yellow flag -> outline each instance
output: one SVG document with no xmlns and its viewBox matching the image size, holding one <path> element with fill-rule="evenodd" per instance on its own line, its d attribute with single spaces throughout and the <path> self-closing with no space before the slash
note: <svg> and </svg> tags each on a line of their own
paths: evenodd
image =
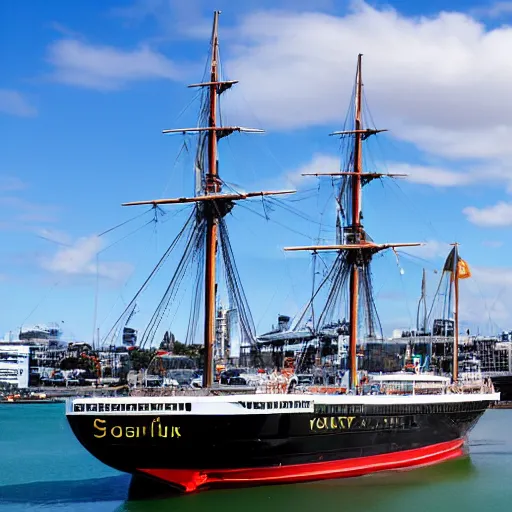
<svg viewBox="0 0 512 512">
<path fill-rule="evenodd" d="M 458 267 L 457 271 L 459 280 L 460 279 L 465 279 L 471 277 L 471 272 L 469 267 L 466 261 L 461 258 L 459 258 L 458 263 Z"/>
</svg>

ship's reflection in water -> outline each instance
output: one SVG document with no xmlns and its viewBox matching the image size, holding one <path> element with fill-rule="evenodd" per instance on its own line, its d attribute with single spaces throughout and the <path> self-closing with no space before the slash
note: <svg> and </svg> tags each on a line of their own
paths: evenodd
<svg viewBox="0 0 512 512">
<path fill-rule="evenodd" d="M 223 510 L 248 512 L 265 510 L 293 511 L 309 511 L 318 512 L 342 510 L 384 511 L 391 510 L 428 510 L 434 512 L 441 510 L 433 505 L 437 500 L 434 495 L 439 487 L 459 483 L 466 487 L 476 478 L 478 472 L 470 457 L 467 456 L 435 466 L 426 467 L 411 471 L 407 471 L 380 473 L 364 477 L 287 485 L 278 485 L 238 489 L 215 490 L 184 496 L 180 496 L 171 492 L 166 499 L 162 492 L 157 499 L 143 500 L 142 494 L 135 496 L 116 509 L 115 512 L 147 512 L 151 511 L 196 512 L 203 510 Z M 422 509 L 416 498 L 422 496 L 427 497 L 432 492 L 434 493 L 428 501 L 430 508 Z M 141 493 L 142 485 L 137 491 Z"/>
<path fill-rule="evenodd" d="M 350 509 L 362 506 L 364 510 L 370 510 L 398 493 L 413 494 L 425 487 L 459 481 L 470 481 L 478 472 L 469 456 L 442 464 L 411 471 L 380 473 L 365 477 L 288 485 L 279 485 L 239 489 L 215 490 L 184 496 L 165 486 L 142 485 L 143 481 L 139 481 L 135 494 L 128 475 L 91 479 L 49 482 L 40 482 L 0 486 L 0 506 L 21 504 L 46 507 L 53 510 L 74 508 L 81 504 L 93 509 L 97 506 L 102 510 L 114 510 L 118 512 L 157 511 L 163 510 L 183 511 L 220 510 L 242 510 L 246 512 L 276 505 L 281 510 L 305 510 L 305 506 L 318 507 L 319 500 L 331 510 L 341 502 Z M 119 507 L 114 504 L 119 501 L 123 502 Z"/>
<path fill-rule="evenodd" d="M 28 512 L 46 510 L 53 512 L 147 512 L 156 511 L 189 512 L 211 512 L 218 509 L 224 512 L 288 511 L 299 512 L 452 512 L 485 512 L 489 510 L 509 510 L 512 499 L 512 437 L 510 433 L 512 410 L 492 410 L 487 412 L 471 434 L 469 444 L 470 456 L 433 466 L 402 472 L 379 473 L 365 477 L 299 484 L 225 490 L 215 490 L 184 496 L 155 494 L 148 488 L 149 497 L 129 497 L 131 477 L 111 470 L 97 461 L 76 441 L 67 424 L 61 404 L 49 405 L 0 407 L 0 423 L 3 427 L 0 442 L 0 512 Z"/>
<path fill-rule="evenodd" d="M 37 482 L 0 486 L 0 507 L 19 503 L 46 506 L 49 510 L 60 505 L 83 503 L 89 503 L 92 509 L 95 502 L 102 502 L 109 501 L 113 502 L 126 500 L 128 495 L 127 491 L 130 481 L 130 475 L 121 475 L 119 476 L 79 480 Z"/>
</svg>

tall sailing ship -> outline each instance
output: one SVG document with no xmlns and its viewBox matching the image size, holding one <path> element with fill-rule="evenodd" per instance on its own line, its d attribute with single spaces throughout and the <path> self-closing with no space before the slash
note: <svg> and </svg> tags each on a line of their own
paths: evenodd
<svg viewBox="0 0 512 512">
<path fill-rule="evenodd" d="M 287 191 L 243 193 L 222 191 L 224 183 L 219 174 L 217 147 L 218 140 L 236 131 L 256 131 L 239 127 L 218 125 L 218 97 L 237 82 L 221 80 L 219 73 L 218 12 L 214 12 L 210 72 L 205 81 L 192 86 L 204 88 L 202 124 L 199 128 L 169 130 L 164 132 L 197 132 L 199 140 L 197 167 L 196 196 L 188 198 L 141 201 L 129 205 L 193 203 L 193 211 L 167 252 L 173 250 L 178 240 L 185 240 L 185 248 L 176 271 L 146 331 L 154 333 L 187 267 L 197 269 L 195 288 L 198 293 L 192 304 L 192 313 L 197 312 L 200 298 L 204 296 L 204 345 L 205 365 L 202 390 L 173 390 L 166 393 L 133 391 L 129 397 L 74 398 L 68 401 L 67 418 L 75 435 L 86 449 L 102 462 L 118 470 L 131 473 L 135 482 L 151 480 L 167 484 L 185 493 L 218 486 L 255 485 L 306 481 L 354 476 L 385 470 L 407 468 L 440 462 L 462 455 L 467 435 L 490 404 L 500 398 L 485 382 L 466 390 L 459 381 L 455 364 L 452 378 L 424 375 L 383 375 L 361 379 L 357 367 L 357 344 L 362 332 L 358 329 L 360 312 L 374 307 L 371 291 L 370 262 L 374 254 L 385 249 L 419 244 L 374 243 L 366 233 L 361 222 L 362 185 L 382 175 L 363 172 L 362 142 L 380 131 L 362 126 L 361 112 L 362 90 L 360 55 L 357 66 L 354 128 L 336 134 L 352 140 L 353 166 L 339 173 L 345 181 L 351 221 L 335 245 L 296 247 L 287 250 L 334 251 L 336 258 L 332 278 L 349 285 L 348 352 L 349 386 L 332 385 L 321 389 L 306 385 L 294 386 L 293 371 L 275 375 L 255 386 L 223 386 L 214 383 L 213 359 L 218 251 L 223 260 L 228 290 L 238 312 L 240 325 L 246 339 L 256 341 L 250 313 L 231 249 L 225 218 L 236 202 L 259 196 L 291 193 Z M 192 321 L 189 331 L 193 336 L 196 331 Z"/>
</svg>

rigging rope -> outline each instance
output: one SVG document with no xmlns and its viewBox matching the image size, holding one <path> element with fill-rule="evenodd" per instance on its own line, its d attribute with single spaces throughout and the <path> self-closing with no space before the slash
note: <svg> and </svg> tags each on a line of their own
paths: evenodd
<svg viewBox="0 0 512 512">
<path fill-rule="evenodd" d="M 110 336 L 116 327 L 123 318 L 128 310 L 131 308 L 139 296 L 154 276 L 159 270 L 179 241 L 188 227 L 189 228 L 194 216 L 195 211 L 192 211 L 185 224 L 162 256 L 157 264 L 141 286 L 126 308 L 113 325 L 107 335 L 103 339 L 103 343 Z"/>
<path fill-rule="evenodd" d="M 125 225 L 145 215 L 153 210 L 153 207 L 149 209 L 117 225 L 102 232 L 97 235 L 97 237 L 100 237 Z"/>
<path fill-rule="evenodd" d="M 169 304 L 171 300 L 176 294 L 185 274 L 193 260 L 194 251 L 197 246 L 197 238 L 201 236 L 201 231 L 204 231 L 202 223 L 198 224 L 197 222 L 189 226 L 189 234 L 185 249 L 181 257 L 177 267 L 168 285 L 164 294 L 143 333 L 141 340 L 141 347 L 145 347 L 147 340 L 151 344 L 163 318 L 168 309 Z M 183 229 L 180 233 L 184 233 Z"/>
<path fill-rule="evenodd" d="M 241 280 L 236 265 L 225 220 L 222 217 L 219 221 L 219 237 L 223 260 L 226 274 L 228 291 L 230 302 L 236 306 L 242 332 L 245 338 L 251 345 L 255 345 L 256 341 L 256 333 L 253 319 Z"/>
</svg>

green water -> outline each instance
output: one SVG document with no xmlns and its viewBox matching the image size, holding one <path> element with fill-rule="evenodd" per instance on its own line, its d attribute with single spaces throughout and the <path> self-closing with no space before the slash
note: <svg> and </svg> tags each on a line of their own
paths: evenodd
<svg viewBox="0 0 512 512">
<path fill-rule="evenodd" d="M 0 405 L 0 512 L 12 512 L 41 510 L 62 512 L 187 511 L 215 510 L 245 512 L 265 510 L 323 512 L 346 511 L 413 512 L 479 512 L 512 510 L 512 410 L 488 410 L 471 435 L 469 444 L 470 456 L 465 458 L 432 467 L 409 471 L 373 475 L 361 478 L 247 489 L 214 491 L 162 500 L 129 502 L 127 496 L 129 477 L 108 468 L 89 455 L 75 439 L 66 422 L 63 403 L 46 405 Z"/>
</svg>

